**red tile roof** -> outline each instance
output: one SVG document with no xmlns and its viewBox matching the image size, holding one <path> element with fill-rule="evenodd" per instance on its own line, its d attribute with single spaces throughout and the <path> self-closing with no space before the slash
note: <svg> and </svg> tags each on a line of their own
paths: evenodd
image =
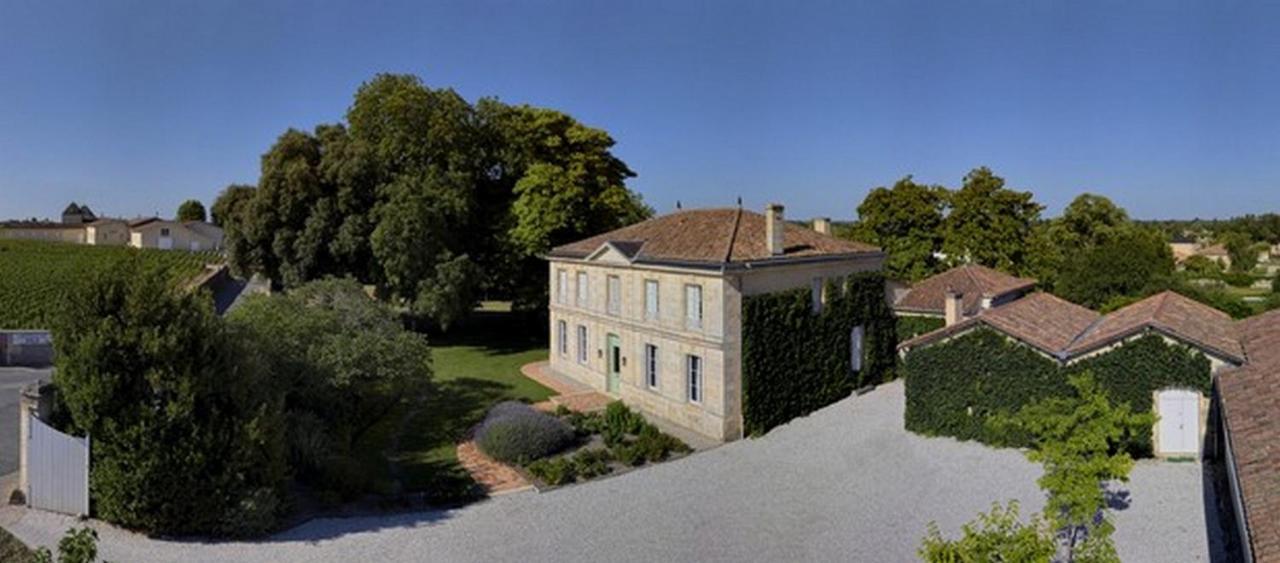
<svg viewBox="0 0 1280 563">
<path fill-rule="evenodd" d="M 1029 290 L 1036 284 L 1036 280 L 1016 277 L 979 265 L 964 265 L 929 277 L 912 287 L 895 305 L 896 310 L 907 312 L 928 313 L 943 315 L 945 311 L 945 300 L 948 289 L 962 293 L 962 308 L 966 316 L 971 316 L 979 311 L 983 297 L 995 299 L 1012 292 Z"/>
<path fill-rule="evenodd" d="M 840 239 L 792 224 L 784 224 L 784 254 L 775 257 L 768 251 L 766 237 L 766 216 L 742 209 L 726 208 L 679 211 L 552 249 L 547 256 L 553 258 L 585 258 L 606 243 L 612 243 L 638 263 L 664 262 L 703 265 L 718 265 L 808 258 L 845 257 L 857 255 L 878 255 L 881 251 L 872 245 Z"/>
<path fill-rule="evenodd" d="M 912 348 L 930 343 L 964 331 L 978 325 L 986 325 L 1051 355 L 1057 356 L 1078 335 L 1098 320 L 1099 314 L 1093 311 L 1044 292 L 1037 292 L 1007 304 L 982 311 L 977 315 L 954 325 L 919 336 L 900 345 L 904 348 Z"/>
<path fill-rule="evenodd" d="M 1232 455 L 1228 462 L 1234 464 L 1250 547 L 1255 560 L 1259 562 L 1280 562 L 1280 364 L 1262 363 L 1223 373 L 1216 379 Z"/>
<path fill-rule="evenodd" d="M 1146 329 L 1153 329 L 1186 343 L 1195 345 L 1238 363 L 1244 363 L 1245 356 L 1234 321 L 1226 313 L 1171 291 L 1166 291 L 1114 311 L 1102 317 L 1100 321 L 1078 337 L 1076 341 L 1064 351 L 1069 355 L 1082 354 L 1110 344 Z"/>
</svg>

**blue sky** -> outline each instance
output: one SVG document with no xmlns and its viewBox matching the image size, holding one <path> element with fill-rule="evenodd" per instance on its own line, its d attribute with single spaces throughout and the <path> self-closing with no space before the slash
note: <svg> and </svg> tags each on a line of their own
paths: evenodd
<svg viewBox="0 0 1280 563">
<path fill-rule="evenodd" d="M 788 216 L 850 218 L 867 190 L 913 173 L 918 180 L 956 185 L 969 168 L 988 164 L 1017 188 L 1031 189 L 1053 214 L 1080 191 L 1102 192 L 1140 217 L 1206 217 L 1280 209 L 1280 8 L 1239 3 L 991 2 L 508 2 L 81 2 L 0 0 L 0 218 L 55 215 L 72 198 L 111 215 L 172 214 L 179 201 L 195 197 L 209 203 L 226 183 L 257 181 L 260 156 L 285 129 L 341 120 L 356 87 L 379 71 L 413 73 L 434 87 L 451 86 L 471 100 L 484 96 L 557 108 L 608 131 L 619 141 L 615 152 L 640 174 L 631 184 L 659 211 L 670 210 L 678 198 L 687 206 L 730 205 L 740 195 L 753 208 L 775 199 L 788 205 Z"/>
</svg>

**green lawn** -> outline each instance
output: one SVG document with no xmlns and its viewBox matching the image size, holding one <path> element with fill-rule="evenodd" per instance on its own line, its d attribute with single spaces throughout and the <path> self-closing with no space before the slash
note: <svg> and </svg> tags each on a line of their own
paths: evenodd
<svg viewBox="0 0 1280 563">
<path fill-rule="evenodd" d="M 398 465 L 400 477 L 407 491 L 425 491 L 446 501 L 470 488 L 471 480 L 457 463 L 455 446 L 458 440 L 481 419 L 489 407 L 504 400 L 543 401 L 554 394 L 551 390 L 520 375 L 521 365 L 548 358 L 545 331 L 539 326 L 525 326 L 518 316 L 487 303 L 465 324 L 444 335 L 432 337 L 434 376 L 434 387 L 421 404 L 417 405 L 400 435 L 398 451 L 391 455 L 391 461 Z"/>
</svg>

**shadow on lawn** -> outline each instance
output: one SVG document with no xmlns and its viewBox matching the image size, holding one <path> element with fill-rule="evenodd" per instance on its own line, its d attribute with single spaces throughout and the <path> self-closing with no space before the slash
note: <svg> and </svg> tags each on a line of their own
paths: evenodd
<svg viewBox="0 0 1280 563">
<path fill-rule="evenodd" d="M 481 311 L 477 310 L 446 332 L 441 332 L 410 320 L 409 324 L 427 335 L 431 346 L 469 346 L 482 348 L 491 355 L 515 353 L 538 347 L 546 347 L 548 340 L 548 331 L 545 317 L 537 314 L 500 311 Z"/>
<path fill-rule="evenodd" d="M 435 460 L 435 456 L 423 457 L 422 452 L 431 452 L 454 447 L 474 425 L 482 419 L 487 408 L 505 397 L 510 386 L 493 381 L 465 377 L 437 384 L 404 430 L 397 459 L 407 490 L 413 492 L 424 492 L 431 496 L 443 495 L 450 497 L 463 494 L 465 489 L 474 487 L 475 483 L 450 455 Z M 415 457 L 405 452 L 419 452 Z"/>
</svg>

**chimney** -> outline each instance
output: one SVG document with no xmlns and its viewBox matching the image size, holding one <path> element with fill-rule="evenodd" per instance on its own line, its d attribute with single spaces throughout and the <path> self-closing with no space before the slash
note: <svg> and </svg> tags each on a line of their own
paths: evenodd
<svg viewBox="0 0 1280 563">
<path fill-rule="evenodd" d="M 766 230 L 767 244 L 770 254 L 775 256 L 784 254 L 784 239 L 783 235 L 785 227 L 784 218 L 784 206 L 776 203 L 771 203 L 766 208 Z"/>
<path fill-rule="evenodd" d="M 821 217 L 813 219 L 813 230 L 819 233 L 827 235 L 831 235 L 831 227 L 830 218 L 826 217 Z"/>
<path fill-rule="evenodd" d="M 961 321 L 962 314 L 962 304 L 963 294 L 948 287 L 945 297 L 944 314 L 945 326 L 951 326 Z"/>
</svg>

